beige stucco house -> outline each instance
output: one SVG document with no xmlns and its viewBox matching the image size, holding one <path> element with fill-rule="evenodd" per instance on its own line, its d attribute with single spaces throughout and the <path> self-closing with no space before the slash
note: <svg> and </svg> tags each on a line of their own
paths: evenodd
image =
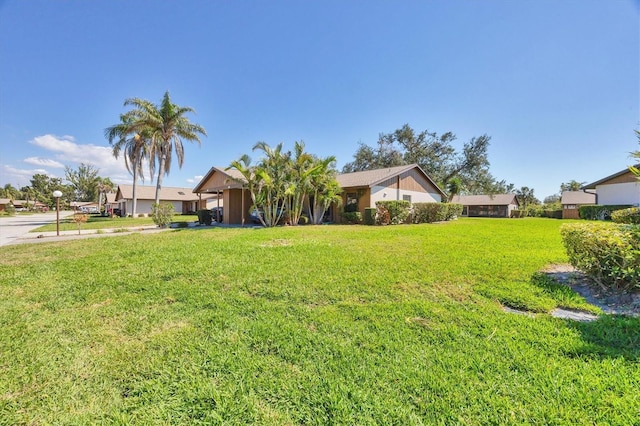
<svg viewBox="0 0 640 426">
<path fill-rule="evenodd" d="M 214 207 L 213 203 L 217 201 L 215 195 L 211 194 L 200 196 L 192 192 L 191 188 L 169 187 L 162 187 L 160 191 L 160 203 L 171 203 L 174 208 L 174 213 L 179 214 L 193 213 L 202 208 L 210 208 Z M 116 192 L 112 207 L 120 209 L 122 217 L 132 214 L 133 206 L 133 185 L 119 185 Z M 136 214 L 150 214 L 155 200 L 156 187 L 137 185 L 136 190 L 137 205 L 136 206 Z"/>
</svg>

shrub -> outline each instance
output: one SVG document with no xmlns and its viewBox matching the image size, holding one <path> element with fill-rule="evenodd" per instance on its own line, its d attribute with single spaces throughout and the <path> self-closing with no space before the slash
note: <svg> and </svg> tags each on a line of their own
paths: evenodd
<svg viewBox="0 0 640 426">
<path fill-rule="evenodd" d="M 153 222 L 160 228 L 165 228 L 169 226 L 172 221 L 174 210 L 174 206 L 170 203 L 154 203 L 152 206 L 152 210 L 151 214 Z"/>
<path fill-rule="evenodd" d="M 375 225 L 376 223 L 376 215 L 377 209 L 375 208 L 365 208 L 364 223 L 367 225 Z"/>
<path fill-rule="evenodd" d="M 362 214 L 359 212 L 342 212 L 342 217 L 344 221 L 350 224 L 358 224 L 362 222 Z"/>
<path fill-rule="evenodd" d="M 376 204 L 377 212 L 376 217 L 381 217 L 385 221 L 380 223 L 384 225 L 389 224 L 401 224 L 405 222 L 409 216 L 410 212 L 411 204 L 409 201 L 401 200 L 393 200 L 391 201 L 377 201 Z"/>
<path fill-rule="evenodd" d="M 446 203 L 414 203 L 413 208 L 413 223 L 430 223 L 447 220 L 448 217 L 453 216 L 450 212 L 450 205 Z M 462 211 L 462 205 L 457 204 L 456 206 L 460 206 L 459 211 L 460 215 Z M 452 213 L 458 212 L 458 208 L 453 208 Z"/>
<path fill-rule="evenodd" d="M 513 218 L 523 218 L 528 216 L 528 211 L 526 210 L 512 210 L 510 214 L 510 217 Z"/>
<path fill-rule="evenodd" d="M 13 216 L 16 214 L 16 210 L 15 206 L 9 203 L 5 205 L 5 209 L 4 210 L 8 215 Z"/>
<path fill-rule="evenodd" d="M 462 215 L 463 209 L 463 205 L 461 204 L 450 203 L 446 203 L 447 208 L 447 212 L 445 220 L 451 220 L 457 218 L 457 217 Z"/>
<path fill-rule="evenodd" d="M 640 289 L 640 226 L 631 225 L 592 223 L 584 224 L 562 224 L 561 231 L 562 239 L 571 264 L 582 271 L 599 284 L 627 290 L 634 288 Z"/>
<path fill-rule="evenodd" d="M 202 209 L 197 211 L 198 221 L 200 225 L 206 225 L 208 226 L 212 224 L 213 218 L 212 211 L 207 209 Z"/>
<path fill-rule="evenodd" d="M 611 213 L 611 217 L 613 222 L 619 223 L 632 224 L 640 224 L 640 208 L 630 208 L 628 209 L 617 210 Z"/>
<path fill-rule="evenodd" d="M 611 220 L 611 213 L 618 210 L 625 209 L 632 207 L 628 205 L 588 205 L 584 206 L 579 206 L 579 215 L 581 219 L 592 220 Z"/>
</svg>

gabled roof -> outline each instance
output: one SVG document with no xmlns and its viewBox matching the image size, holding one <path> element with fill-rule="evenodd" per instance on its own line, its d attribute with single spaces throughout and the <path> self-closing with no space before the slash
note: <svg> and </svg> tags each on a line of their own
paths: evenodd
<svg viewBox="0 0 640 426">
<path fill-rule="evenodd" d="M 229 169 L 213 166 L 191 192 L 195 193 L 204 193 L 233 188 L 241 188 L 244 183 L 246 183 L 246 180 L 238 170 L 234 169 Z M 210 179 L 214 173 L 218 173 L 227 177 L 230 184 L 220 188 L 204 188 L 204 186 Z"/>
<path fill-rule="evenodd" d="M 596 204 L 596 194 L 582 191 L 564 191 L 561 195 L 561 204 L 566 205 L 575 205 Z"/>
<path fill-rule="evenodd" d="M 441 196 L 446 197 L 446 195 L 430 177 L 416 164 L 405 165 L 357 172 L 338 174 L 336 179 L 342 188 L 361 187 L 368 187 L 370 188 L 380 183 L 409 171 L 415 169 L 430 183 L 437 189 Z"/>
<path fill-rule="evenodd" d="M 508 194 L 480 195 L 458 195 L 454 196 L 451 202 L 457 204 L 461 204 L 467 206 L 492 205 L 505 205 L 514 204 L 519 206 L 519 203 L 515 194 L 510 193 Z"/>
<path fill-rule="evenodd" d="M 190 188 L 168 187 L 161 187 L 159 200 L 166 201 L 196 201 L 198 197 L 193 194 Z M 136 185 L 136 196 L 138 200 L 155 200 L 155 196 L 156 186 L 148 186 Z M 133 185 L 119 185 L 117 191 L 115 199 L 117 201 L 124 199 L 133 199 Z"/>
<path fill-rule="evenodd" d="M 6 205 L 11 203 L 11 200 L 8 198 L 0 198 L 0 205 Z"/>
<path fill-rule="evenodd" d="M 631 174 L 631 172 L 628 167 L 618 172 L 599 180 L 584 186 L 580 189 L 596 189 L 596 186 L 599 185 L 603 184 L 610 180 L 617 178 L 628 173 Z M 633 167 L 640 168 L 640 163 L 635 165 Z"/>
</svg>

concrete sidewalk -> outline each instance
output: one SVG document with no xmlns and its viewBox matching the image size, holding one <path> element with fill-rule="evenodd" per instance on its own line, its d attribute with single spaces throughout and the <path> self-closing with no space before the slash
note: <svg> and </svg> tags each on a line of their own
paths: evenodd
<svg viewBox="0 0 640 426">
<path fill-rule="evenodd" d="M 81 239 L 105 237 L 112 237 L 122 235 L 128 235 L 132 233 L 154 233 L 166 231 L 175 228 L 159 228 L 153 224 L 146 226 L 139 226 L 124 228 L 117 228 L 80 230 L 79 234 L 77 230 L 71 231 L 60 231 L 60 235 L 57 235 L 56 231 L 42 232 L 29 232 L 13 239 L 4 245 L 31 243 L 36 243 L 60 241 L 66 241 L 76 239 Z"/>
</svg>

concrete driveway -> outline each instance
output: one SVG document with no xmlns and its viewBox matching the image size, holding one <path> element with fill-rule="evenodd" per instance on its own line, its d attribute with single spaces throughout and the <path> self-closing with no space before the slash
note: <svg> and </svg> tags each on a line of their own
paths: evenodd
<svg viewBox="0 0 640 426">
<path fill-rule="evenodd" d="M 10 244 L 18 238 L 32 230 L 46 224 L 56 222 L 56 212 L 55 212 L 40 213 L 28 215 L 18 215 L 11 217 L 0 217 L 0 246 L 2 246 Z M 69 212 L 60 211 L 60 217 L 62 218 L 71 213 Z"/>
</svg>

